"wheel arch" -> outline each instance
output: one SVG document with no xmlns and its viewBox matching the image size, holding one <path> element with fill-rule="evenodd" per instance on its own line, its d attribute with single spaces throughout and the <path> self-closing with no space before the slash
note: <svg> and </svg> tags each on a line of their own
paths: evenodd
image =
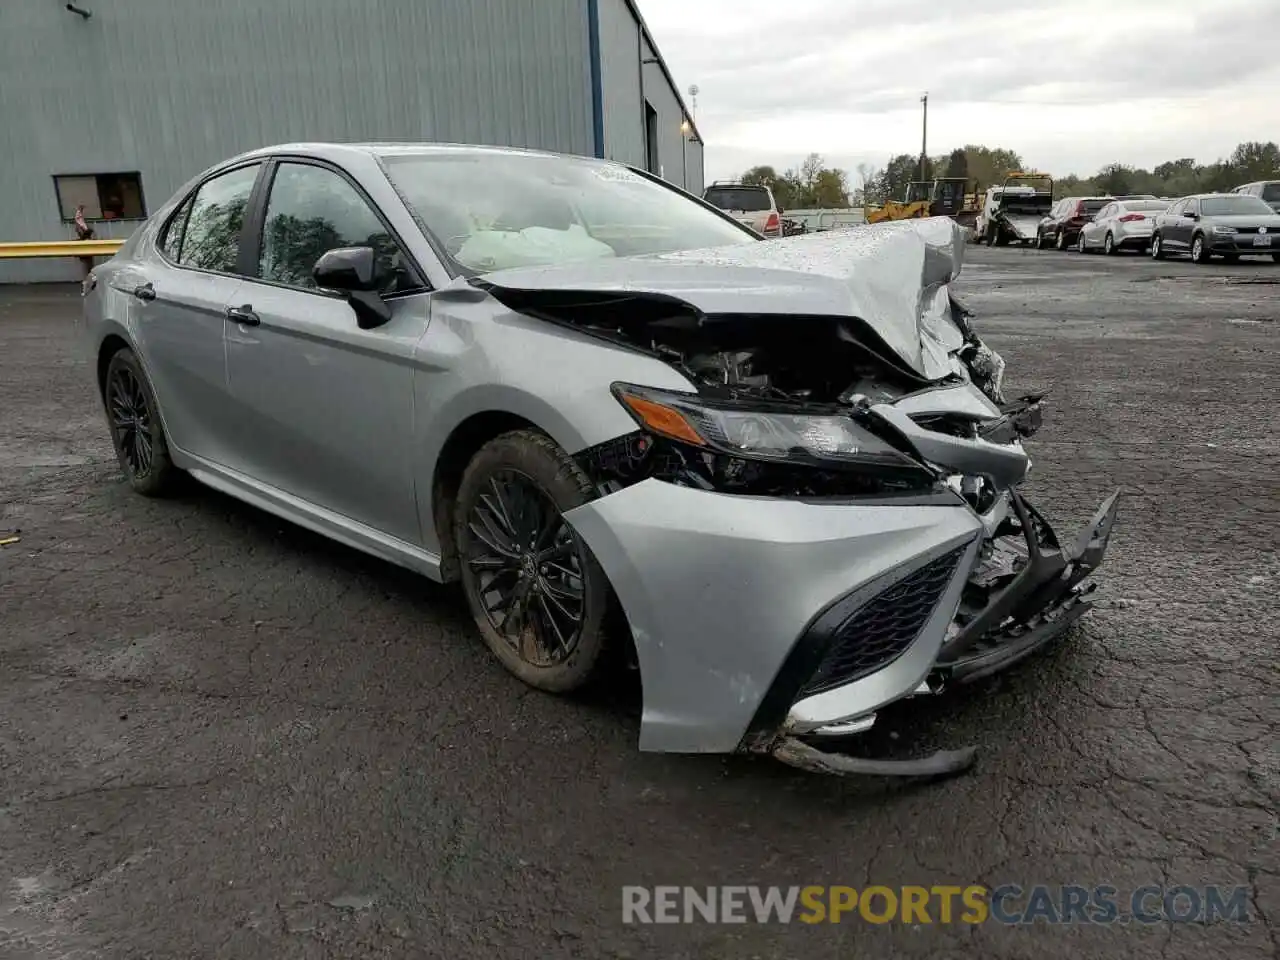
<svg viewBox="0 0 1280 960">
<path fill-rule="evenodd" d="M 525 417 L 506 410 L 492 409 L 471 414 L 455 426 L 443 443 L 436 458 L 432 472 L 430 494 L 431 519 L 439 547 L 441 581 L 448 583 L 458 581 L 460 577 L 458 555 L 453 535 L 454 509 L 463 473 L 471 460 L 483 446 L 503 434 L 514 430 L 531 429 L 549 435 L 548 431 Z"/>
<path fill-rule="evenodd" d="M 107 371 L 112 357 L 122 349 L 128 349 L 136 354 L 134 347 L 122 333 L 113 329 L 102 338 L 99 344 L 96 360 L 96 381 L 100 398 L 105 396 L 105 384 Z"/>
</svg>

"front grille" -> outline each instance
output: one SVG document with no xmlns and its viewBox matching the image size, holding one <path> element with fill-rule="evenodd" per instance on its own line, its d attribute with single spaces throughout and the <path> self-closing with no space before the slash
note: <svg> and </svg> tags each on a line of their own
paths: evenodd
<svg viewBox="0 0 1280 960">
<path fill-rule="evenodd" d="M 833 641 L 815 673 L 798 695 L 802 698 L 857 680 L 886 666 L 908 649 L 926 625 L 952 578 L 960 560 L 969 546 L 965 544 L 929 562 L 882 591 L 857 610 L 834 631 Z"/>
</svg>

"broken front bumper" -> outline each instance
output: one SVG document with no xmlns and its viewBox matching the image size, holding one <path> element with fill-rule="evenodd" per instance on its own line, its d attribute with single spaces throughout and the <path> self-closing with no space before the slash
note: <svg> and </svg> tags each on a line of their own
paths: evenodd
<svg viewBox="0 0 1280 960">
<path fill-rule="evenodd" d="M 618 594 L 633 633 L 644 691 L 641 749 L 677 752 L 761 751 L 809 767 L 815 750 L 801 739 L 854 733 L 872 724 L 876 709 L 944 683 L 977 678 L 1014 663 L 1062 632 L 1088 604 L 1085 580 L 1102 558 L 1115 516 L 1114 496 L 1071 548 L 1061 548 L 1047 523 L 1016 493 L 1010 493 L 1011 518 L 979 517 L 957 497 L 910 498 L 875 502 L 808 502 L 728 495 L 647 480 L 570 511 L 565 516 L 591 548 Z M 991 576 L 985 556 L 991 546 L 1016 534 L 1026 541 L 1025 560 Z M 966 760 L 963 751 L 898 772 L 933 773 Z M 981 604 L 974 601 L 974 577 L 983 578 Z M 820 766 L 831 767 L 835 755 L 822 753 Z"/>
</svg>

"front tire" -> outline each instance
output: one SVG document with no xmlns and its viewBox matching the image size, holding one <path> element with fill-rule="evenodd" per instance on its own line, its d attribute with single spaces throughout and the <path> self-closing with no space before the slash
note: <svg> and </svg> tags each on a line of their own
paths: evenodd
<svg viewBox="0 0 1280 960">
<path fill-rule="evenodd" d="M 1152 237 L 1150 249 L 1150 256 L 1155 260 L 1163 260 L 1166 255 L 1164 250 L 1161 235 L 1155 232 Z"/>
<path fill-rule="evenodd" d="M 612 620 L 613 594 L 605 574 L 586 545 L 563 517 L 564 513 L 595 498 L 594 486 L 578 465 L 548 437 L 533 430 L 518 430 L 501 435 L 481 448 L 463 473 L 456 504 L 454 536 L 461 564 L 461 578 L 468 605 L 488 648 L 510 672 L 533 688 L 562 694 L 586 686 L 596 677 L 608 645 L 607 626 Z"/>
<path fill-rule="evenodd" d="M 160 497 L 171 491 L 178 479 L 179 469 L 172 464 L 155 394 L 133 350 L 123 347 L 110 358 L 103 384 L 103 402 L 117 459 L 132 489 L 147 497 Z"/>
<path fill-rule="evenodd" d="M 1081 231 L 1077 236 L 1076 247 L 1078 253 L 1083 254 L 1088 253 L 1085 238 L 1083 231 Z"/>
<path fill-rule="evenodd" d="M 1205 242 L 1203 235 L 1196 235 L 1193 240 L 1191 250 L 1191 257 L 1194 262 L 1198 264 L 1206 264 L 1210 262 L 1212 255 L 1207 244 Z"/>
</svg>

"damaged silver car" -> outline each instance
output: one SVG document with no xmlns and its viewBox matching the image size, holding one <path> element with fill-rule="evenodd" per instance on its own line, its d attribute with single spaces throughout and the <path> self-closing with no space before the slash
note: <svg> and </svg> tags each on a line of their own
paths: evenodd
<svg viewBox="0 0 1280 960">
<path fill-rule="evenodd" d="M 981 341 L 949 286 L 961 266 L 964 234 L 949 218 L 893 223 L 816 236 L 766 240 L 709 205 L 649 175 L 615 163 L 517 150 L 443 146 L 303 144 L 270 148 L 231 159 L 193 179 L 84 282 L 85 331 L 119 464 L 139 493 L 163 494 L 181 472 L 273 513 L 440 581 L 460 582 L 485 644 L 514 675 L 538 689 L 565 693 L 593 681 L 615 653 L 633 649 L 644 695 L 640 749 L 685 752 L 758 751 L 804 767 L 837 772 L 943 773 L 967 766 L 971 749 L 894 762 L 851 757 L 823 745 L 868 728 L 885 705 L 994 673 L 1044 646 L 1084 612 L 1116 517 L 1114 494 L 1075 539 L 1063 542 L 1018 490 L 1030 466 L 1022 441 L 1040 425 L 1040 396 L 1005 401 L 1002 360 Z"/>
</svg>

